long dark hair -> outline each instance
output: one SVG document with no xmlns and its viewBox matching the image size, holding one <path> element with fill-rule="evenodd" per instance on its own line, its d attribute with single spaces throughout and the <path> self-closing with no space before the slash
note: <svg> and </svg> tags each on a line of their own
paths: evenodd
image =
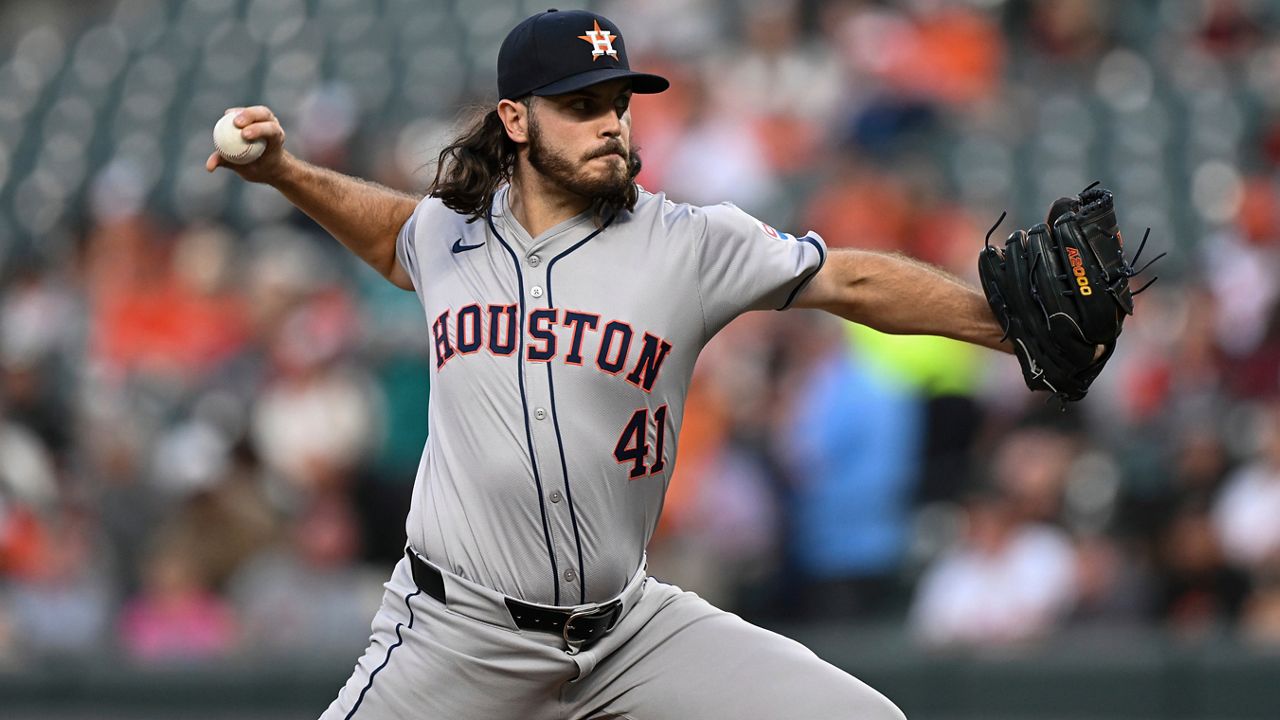
<svg viewBox="0 0 1280 720">
<path fill-rule="evenodd" d="M 434 178 L 427 190 L 428 195 L 441 199 L 445 206 L 468 217 L 468 223 L 485 217 L 492 204 L 495 193 L 502 184 L 511 180 L 520 146 L 510 138 L 496 109 L 492 109 L 479 116 L 439 154 Z M 622 209 L 633 210 L 640 191 L 634 180 L 643 166 L 638 151 L 633 145 L 628 154 L 628 184 L 622 193 L 594 198 L 592 205 L 593 215 L 598 227 L 614 216 Z M 519 101 L 530 107 L 530 99 L 526 97 Z"/>
</svg>

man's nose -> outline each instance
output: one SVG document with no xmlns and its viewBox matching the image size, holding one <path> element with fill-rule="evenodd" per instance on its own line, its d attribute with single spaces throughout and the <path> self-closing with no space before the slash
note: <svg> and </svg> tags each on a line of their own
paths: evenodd
<svg viewBox="0 0 1280 720">
<path fill-rule="evenodd" d="M 616 113 L 609 113 L 601 125 L 600 136 L 604 138 L 617 138 L 621 136 L 622 130 L 621 118 Z"/>
</svg>

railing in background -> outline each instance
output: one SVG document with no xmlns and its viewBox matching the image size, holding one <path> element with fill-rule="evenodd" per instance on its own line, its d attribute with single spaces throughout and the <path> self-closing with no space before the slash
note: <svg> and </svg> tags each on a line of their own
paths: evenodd
<svg viewBox="0 0 1280 720">
<path fill-rule="evenodd" d="M 1182 641 L 1164 635 L 1130 631 L 1084 632 L 1029 647 L 979 653 L 930 653 L 913 646 L 898 629 L 828 625 L 780 628 L 832 662 L 854 674 L 894 699 L 912 720 L 1242 720 L 1275 720 L 1280 714 L 1280 652 L 1260 653 L 1227 641 Z M 91 663 L 43 662 L 0 671 L 0 713 L 6 720 L 223 719 L 275 720 L 316 717 L 325 709 L 348 674 L 355 657 L 317 659 L 280 658 L 243 663 L 151 669 L 130 668 L 105 658 Z"/>
</svg>

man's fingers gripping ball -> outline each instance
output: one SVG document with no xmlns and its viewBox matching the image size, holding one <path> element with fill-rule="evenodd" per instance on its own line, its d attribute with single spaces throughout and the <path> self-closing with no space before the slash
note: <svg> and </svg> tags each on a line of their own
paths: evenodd
<svg viewBox="0 0 1280 720">
<path fill-rule="evenodd" d="M 241 165 L 250 163 L 260 158 L 267 147 L 267 140 L 260 138 L 246 139 L 244 135 L 245 131 L 235 120 L 242 115 L 239 111 L 232 110 L 223 115 L 214 126 L 213 137 L 215 147 L 221 158 L 233 164 Z"/>
</svg>

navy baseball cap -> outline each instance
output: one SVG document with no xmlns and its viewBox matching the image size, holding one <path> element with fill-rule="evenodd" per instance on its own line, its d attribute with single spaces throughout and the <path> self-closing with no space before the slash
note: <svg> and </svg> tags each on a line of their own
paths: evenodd
<svg viewBox="0 0 1280 720">
<path fill-rule="evenodd" d="M 669 81 L 658 75 L 635 72 L 630 69 L 621 32 L 613 22 L 597 14 L 582 10 L 560 11 L 552 9 L 528 18 L 516 26 L 505 38 L 498 55 L 498 91 L 501 99 L 515 99 L 531 94 L 541 96 L 567 93 L 598 83 L 621 78 L 631 79 L 633 93 L 659 93 L 669 88 Z"/>
</svg>

